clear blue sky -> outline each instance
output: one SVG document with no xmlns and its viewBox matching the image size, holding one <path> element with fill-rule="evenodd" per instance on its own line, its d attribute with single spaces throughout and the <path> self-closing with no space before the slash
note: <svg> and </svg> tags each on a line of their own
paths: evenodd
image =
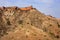
<svg viewBox="0 0 60 40">
<path fill-rule="evenodd" d="M 36 8 L 43 13 L 48 14 L 54 16 L 58 18 L 60 18 L 60 0 L 0 0 L 0 6 L 13 6 L 24 7 L 32 5 L 32 6 Z"/>
</svg>

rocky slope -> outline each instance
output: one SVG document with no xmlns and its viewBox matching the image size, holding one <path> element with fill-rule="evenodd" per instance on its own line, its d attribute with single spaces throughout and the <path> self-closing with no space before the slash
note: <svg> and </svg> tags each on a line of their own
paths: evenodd
<svg viewBox="0 0 60 40">
<path fill-rule="evenodd" d="M 50 16 L 44 14 L 40 12 L 36 9 L 32 7 L 21 8 L 23 9 L 16 7 L 0 7 L 0 40 L 60 40 L 60 20 L 57 19 L 57 18 Z"/>
</svg>

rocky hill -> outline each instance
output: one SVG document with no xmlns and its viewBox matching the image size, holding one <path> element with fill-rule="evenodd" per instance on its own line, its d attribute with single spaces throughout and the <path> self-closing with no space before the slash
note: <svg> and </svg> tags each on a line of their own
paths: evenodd
<svg viewBox="0 0 60 40">
<path fill-rule="evenodd" d="M 32 6 L 23 8 L 15 7 L 0 7 L 0 40 L 60 40 L 60 20 L 54 17 L 47 15 L 44 14 L 38 11 L 37 9 L 32 7 Z"/>
</svg>

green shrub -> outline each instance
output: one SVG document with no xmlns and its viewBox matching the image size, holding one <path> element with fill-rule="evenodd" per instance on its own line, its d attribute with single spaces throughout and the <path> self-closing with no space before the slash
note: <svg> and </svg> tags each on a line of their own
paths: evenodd
<svg viewBox="0 0 60 40">
<path fill-rule="evenodd" d="M 10 21 L 7 21 L 7 24 L 10 25 L 11 25 Z"/>
<path fill-rule="evenodd" d="M 52 26 L 52 24 L 48 25 L 51 26 Z"/>
<path fill-rule="evenodd" d="M 55 34 L 51 32 L 48 33 L 53 37 L 55 37 Z"/>
<path fill-rule="evenodd" d="M 23 20 L 19 20 L 18 22 L 19 24 L 23 24 Z"/>
<path fill-rule="evenodd" d="M 60 28 L 60 25 L 57 21 L 58 28 Z"/>
<path fill-rule="evenodd" d="M 60 25 L 58 23 L 58 28 L 60 28 Z"/>
<path fill-rule="evenodd" d="M 56 35 L 58 36 L 54 36 L 57 38 L 59 38 L 59 35 Z"/>
</svg>

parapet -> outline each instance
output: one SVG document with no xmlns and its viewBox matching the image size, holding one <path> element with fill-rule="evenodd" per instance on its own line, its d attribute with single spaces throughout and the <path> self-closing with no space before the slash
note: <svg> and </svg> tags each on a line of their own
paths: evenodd
<svg viewBox="0 0 60 40">
<path fill-rule="evenodd" d="M 20 10 L 26 10 L 24 11 L 29 10 L 33 9 L 33 7 L 32 6 L 28 6 L 30 7 L 20 8 Z"/>
<path fill-rule="evenodd" d="M 10 9 L 13 10 L 19 9 L 20 10 L 25 11 L 33 9 L 33 7 L 32 6 L 20 8 L 15 6 L 11 7 L 0 7 L 0 10 Z"/>
</svg>

